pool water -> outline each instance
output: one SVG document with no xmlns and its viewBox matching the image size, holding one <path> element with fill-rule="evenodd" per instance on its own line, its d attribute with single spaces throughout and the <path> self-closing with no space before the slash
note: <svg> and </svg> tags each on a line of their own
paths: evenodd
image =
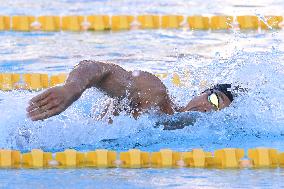
<svg viewBox="0 0 284 189">
<path fill-rule="evenodd" d="M 32 187 L 37 188 L 66 188 L 70 189 L 85 188 L 125 188 L 129 189 L 136 188 L 216 188 L 284 188 L 283 179 L 284 173 L 283 169 L 251 170 L 235 170 L 187 169 L 181 168 L 183 169 L 74 169 L 59 170 L 55 169 L 43 170 L 2 170 L 0 173 L 0 188 L 16 188 L 20 185 L 23 189 Z"/>
<path fill-rule="evenodd" d="M 198 114 L 197 122 L 180 130 L 166 131 L 161 127 L 155 128 L 155 116 L 146 114 L 135 120 L 127 115 L 114 118 L 114 124 L 110 125 L 105 121 L 95 121 L 94 109 L 101 110 L 102 101 L 109 98 L 96 89 L 88 89 L 82 97 L 62 114 L 43 121 L 33 122 L 27 119 L 25 109 L 30 98 L 39 92 L 20 91 L 0 92 L 0 147 L 17 149 L 25 152 L 37 147 L 47 151 L 55 152 L 69 148 L 85 151 L 101 148 L 120 151 L 136 148 L 147 151 L 157 151 L 164 147 L 179 151 L 184 151 L 199 148 L 209 151 L 226 147 L 252 148 L 260 146 L 276 148 L 284 152 L 284 47 L 283 43 L 284 31 L 221 31 L 217 32 L 205 31 L 163 30 L 135 30 L 117 32 L 84 32 L 80 33 L 66 32 L 47 33 L 41 32 L 0 32 L 0 72 L 30 73 L 35 72 L 52 74 L 67 73 L 81 60 L 88 59 L 113 62 L 128 70 L 140 69 L 154 73 L 169 73 L 168 77 L 163 80 L 173 100 L 180 105 L 184 105 L 193 97 L 212 84 L 223 83 L 231 83 L 248 89 L 247 93 L 240 93 L 231 106 L 221 111 Z M 283 169 L 267 169 L 261 170 L 245 169 L 241 170 L 185 169 L 96 169 L 4 170 L 0 170 L 0 188 L 28 188 L 32 185 L 38 188 L 128 188 L 228 188 L 279 188 L 284 186 L 281 180 L 284 173 Z M 283 1 L 277 0 L 271 2 L 263 1 L 248 2 L 244 5 L 242 1 L 194 1 L 188 2 L 184 0 L 163 2 L 159 1 L 76 1 L 59 0 L 50 2 L 41 0 L 36 2 L 17 0 L 12 2 L 3 0 L 0 6 L 2 14 L 11 15 L 21 14 L 36 15 L 91 14 L 95 13 L 116 14 L 181 14 L 185 15 L 202 14 L 220 14 L 236 15 L 255 14 L 259 16 L 274 14 L 283 15 Z M 181 76 L 185 86 L 175 87 L 170 80 L 174 72 Z"/>
</svg>

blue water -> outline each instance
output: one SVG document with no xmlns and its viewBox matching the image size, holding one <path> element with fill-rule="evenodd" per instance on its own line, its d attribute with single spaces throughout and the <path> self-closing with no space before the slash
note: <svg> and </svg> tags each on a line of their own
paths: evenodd
<svg viewBox="0 0 284 189">
<path fill-rule="evenodd" d="M 68 72 L 81 60 L 88 59 L 113 62 L 128 70 L 141 69 L 154 73 L 168 73 L 170 77 L 163 79 L 173 100 L 180 105 L 184 105 L 194 96 L 212 84 L 228 82 L 248 88 L 248 93 L 240 93 L 231 106 L 221 111 L 201 114 L 194 125 L 173 131 L 165 131 L 161 128 L 155 128 L 155 116 L 144 114 L 137 121 L 125 114 L 114 118 L 114 124 L 110 125 L 105 121 L 97 121 L 93 118 L 102 109 L 103 101 L 109 98 L 96 89 L 87 90 L 80 99 L 60 115 L 40 122 L 33 122 L 26 118 L 25 110 L 28 100 L 39 93 L 26 91 L 0 92 L 0 147 L 17 149 L 24 152 L 36 148 L 54 152 L 69 148 L 85 151 L 102 148 L 120 151 L 136 148 L 147 151 L 156 151 L 162 148 L 169 148 L 180 151 L 185 151 L 200 147 L 208 151 L 226 147 L 253 148 L 259 146 L 272 147 L 284 152 L 284 49 L 283 43 L 284 31 L 232 31 L 224 32 L 169 30 L 135 30 L 127 32 L 104 32 L 100 33 L 88 32 L 79 33 L 65 32 L 50 33 L 34 32 L 29 33 L 13 32 L 0 32 L 0 72 L 14 72 L 18 73 L 35 72 L 54 74 Z M 280 188 L 284 169 L 252 170 L 248 169 L 242 170 L 162 169 L 144 169 L 140 170 L 124 169 L 95 169 L 63 170 L 53 169 L 49 170 L 0 170 L 0 188 L 29 188 L 33 185 L 37 188 L 115 188 Z M 243 1 L 166 1 L 109 1 L 36 1 L 10 1 L 2 0 L 0 6 L 2 13 L 10 15 L 21 14 L 39 15 L 44 14 L 88 14 L 92 13 L 121 14 L 125 13 L 138 14 L 147 13 L 168 14 L 177 13 L 187 15 L 198 13 L 207 14 L 227 13 L 231 15 L 254 14 L 261 16 L 271 14 L 283 15 L 283 1 L 262 1 L 248 2 L 244 5 Z M 170 80 L 174 71 L 183 77 L 184 87 L 175 87 Z"/>
<path fill-rule="evenodd" d="M 284 171 L 283 169 L 261 170 L 229 170 L 193 169 L 109 169 L 79 169 L 55 170 L 52 169 L 48 170 L 4 170 L 0 172 L 0 188 L 17 188 L 17 186 L 21 186 L 21 188 L 31 188 L 31 186 L 35 188 L 66 188 L 70 189 L 85 188 L 125 188 L 129 189 L 136 188 L 184 188 L 188 189 L 193 188 L 283 188 L 284 186 L 283 181 Z"/>
</svg>

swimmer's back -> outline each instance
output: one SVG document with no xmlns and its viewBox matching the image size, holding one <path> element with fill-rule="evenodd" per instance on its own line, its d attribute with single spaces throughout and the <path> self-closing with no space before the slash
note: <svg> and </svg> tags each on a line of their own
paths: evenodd
<svg viewBox="0 0 284 189">
<path fill-rule="evenodd" d="M 142 71 L 127 71 L 119 66 L 114 64 L 104 63 L 98 62 L 98 68 L 106 72 L 105 76 L 99 83 L 97 87 L 104 91 L 111 97 L 123 98 L 126 97 L 131 101 L 132 108 L 137 108 L 140 110 L 144 109 L 148 109 L 152 107 L 159 107 L 161 111 L 165 113 L 172 114 L 173 110 L 171 106 L 172 103 L 167 93 L 167 90 L 165 86 L 159 78 L 148 72 Z"/>
</svg>

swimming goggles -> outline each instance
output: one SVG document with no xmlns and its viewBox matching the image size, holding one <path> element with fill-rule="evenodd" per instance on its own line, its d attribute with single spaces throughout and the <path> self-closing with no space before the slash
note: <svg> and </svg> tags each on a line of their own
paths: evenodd
<svg viewBox="0 0 284 189">
<path fill-rule="evenodd" d="M 209 95 L 208 96 L 208 102 L 212 104 L 218 111 L 219 109 L 219 99 L 218 95 L 214 92 L 213 92 Z"/>
</svg>

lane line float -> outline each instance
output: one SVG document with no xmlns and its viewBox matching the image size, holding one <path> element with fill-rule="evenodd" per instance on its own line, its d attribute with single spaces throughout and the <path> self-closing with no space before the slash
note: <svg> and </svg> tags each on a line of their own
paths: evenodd
<svg viewBox="0 0 284 189">
<path fill-rule="evenodd" d="M 86 167 L 95 168 L 177 168 L 181 167 L 192 168 L 209 168 L 226 169 L 249 168 L 279 168 L 284 167 L 284 153 L 272 148 L 260 148 L 248 149 L 246 159 L 244 149 L 236 148 L 225 148 L 216 150 L 213 152 L 207 152 L 202 149 L 193 149 L 187 152 L 179 152 L 168 149 L 162 149 L 157 152 L 145 152 L 138 149 L 131 149 L 125 152 L 119 152 L 103 149 L 98 149 L 93 151 L 81 152 L 71 149 L 66 149 L 65 151 L 53 153 L 49 152 L 45 152 L 40 149 L 34 149 L 26 153 L 22 153 L 16 150 L 4 149 L 0 149 L 0 168 L 82 168 Z"/>
</svg>

